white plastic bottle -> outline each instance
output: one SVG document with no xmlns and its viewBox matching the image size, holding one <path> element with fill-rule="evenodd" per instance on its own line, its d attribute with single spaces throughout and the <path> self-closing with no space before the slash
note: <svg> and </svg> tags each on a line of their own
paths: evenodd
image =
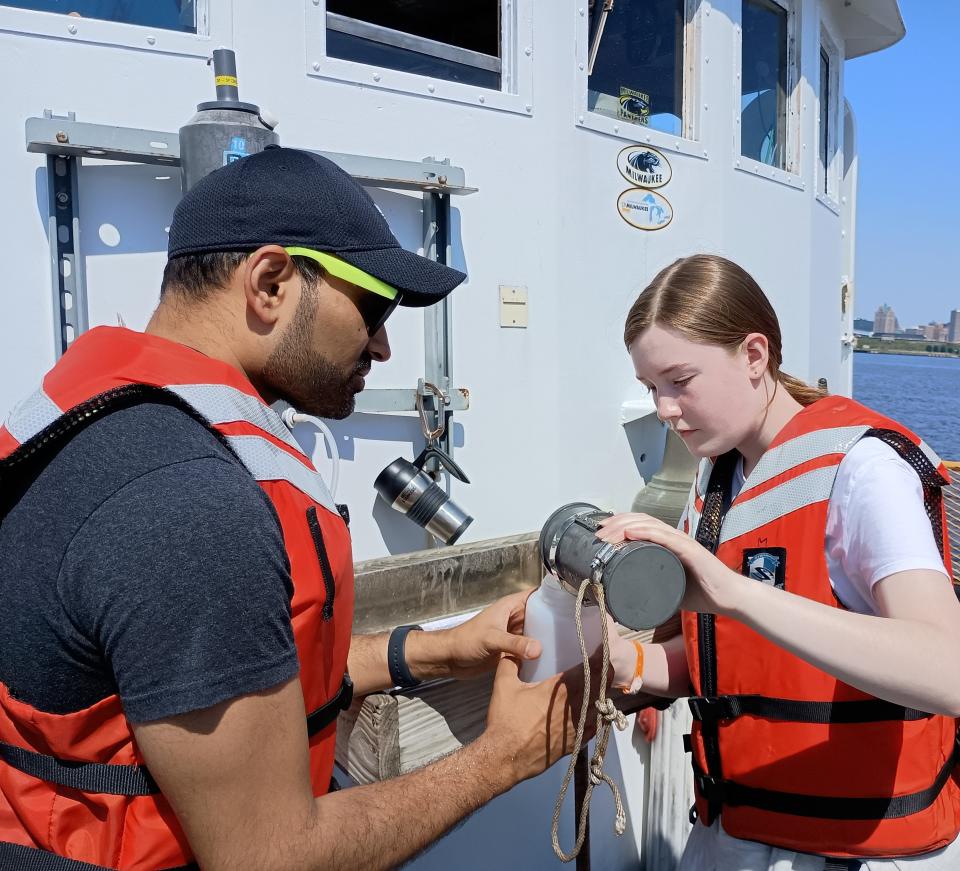
<svg viewBox="0 0 960 871">
<path fill-rule="evenodd" d="M 534 682 L 550 677 L 583 662 L 578 636 L 575 615 L 576 598 L 564 589 L 553 575 L 547 574 L 539 587 L 527 600 L 524 630 L 524 635 L 540 640 L 543 651 L 538 659 L 522 661 L 519 676 L 524 682 Z M 600 609 L 595 605 L 584 605 L 581 618 L 588 652 L 592 655 L 600 646 L 602 639 L 602 631 Z"/>
</svg>

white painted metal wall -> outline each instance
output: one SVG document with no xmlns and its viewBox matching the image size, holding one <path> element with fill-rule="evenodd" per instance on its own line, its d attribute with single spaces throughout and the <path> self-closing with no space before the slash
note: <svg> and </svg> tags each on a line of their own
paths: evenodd
<svg viewBox="0 0 960 871">
<path fill-rule="evenodd" d="M 323 5 L 309 1 L 270 5 L 210 0 L 210 39 L 147 33 L 144 29 L 82 19 L 70 35 L 65 18 L 0 8 L 0 76 L 19 85 L 6 90 L 0 140 L 6 183 L 0 236 L 7 266 L 0 348 L 5 376 L 0 389 L 0 413 L 4 414 L 53 362 L 44 157 L 24 152 L 23 121 L 47 108 L 76 112 L 77 120 L 174 131 L 192 114 L 194 103 L 211 97 L 211 75 L 203 57 L 220 43 L 238 51 L 242 97 L 267 105 L 280 119 L 283 144 L 396 158 L 451 157 L 480 193 L 454 200 L 454 262 L 471 276 L 454 295 L 454 382 L 471 389 L 472 409 L 456 416 L 456 456 L 474 483 L 453 485 L 453 494 L 477 518 L 466 537 L 474 540 L 535 529 L 553 508 L 567 499 L 591 499 L 615 509 L 627 508 L 641 480 L 619 420 L 620 404 L 641 395 L 620 340 L 625 310 L 650 277 L 673 259 L 696 251 L 718 251 L 752 270 L 775 304 L 784 326 L 785 369 L 804 378 L 828 377 L 833 390 L 849 389 L 849 361 L 841 349 L 840 284 L 845 252 L 841 214 L 815 197 L 816 87 L 819 16 L 816 0 L 800 3 L 800 174 L 788 184 L 737 168 L 734 129 L 740 101 L 737 80 L 739 1 L 693 3 L 700 28 L 695 142 L 622 123 L 619 136 L 588 129 L 578 121 L 585 79 L 577 63 L 586 53 L 586 19 L 575 4 L 517 0 L 517 96 L 499 98 L 505 109 L 462 101 L 485 92 L 460 86 L 458 101 L 443 100 L 444 86 L 414 94 L 376 87 L 369 68 L 349 64 L 361 84 L 323 79 L 313 69 Z M 82 248 L 85 254 L 91 322 L 143 326 L 156 300 L 167 225 L 178 195 L 177 172 L 137 165 L 102 165 L 85 158 L 80 172 Z M 357 558 L 424 547 L 424 536 L 404 519 L 376 506 L 371 480 L 392 458 L 419 450 L 417 423 L 409 416 L 359 415 L 335 425 L 344 459 L 340 495 L 351 504 Z M 672 162 L 674 178 L 664 190 L 676 214 L 668 229 L 648 234 L 620 220 L 615 199 L 627 185 L 616 169 L 616 154 L 637 134 L 661 149 Z M 420 312 L 402 310 L 389 325 L 395 358 L 367 380 L 370 387 L 412 387 L 422 373 L 423 343 Z M 385 191 L 376 197 L 407 247 L 422 245 L 420 197 Z M 529 293 L 529 328 L 507 330 L 498 326 L 498 287 L 502 284 L 526 286 Z"/>
</svg>

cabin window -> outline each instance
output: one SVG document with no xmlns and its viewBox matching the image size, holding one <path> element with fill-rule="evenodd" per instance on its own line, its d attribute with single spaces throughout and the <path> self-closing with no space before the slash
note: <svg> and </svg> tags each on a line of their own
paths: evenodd
<svg viewBox="0 0 960 871">
<path fill-rule="evenodd" d="M 819 197 L 825 200 L 835 208 L 839 199 L 840 172 L 841 168 L 839 156 L 843 139 L 840 123 L 841 55 L 836 43 L 824 27 L 821 32 L 821 41 L 819 55 L 817 192 Z"/>
<path fill-rule="evenodd" d="M 831 139 L 834 134 L 832 127 L 831 109 L 833 96 L 831 92 L 830 81 L 831 66 L 829 55 L 822 46 L 820 52 L 819 107 L 819 138 L 820 192 L 826 196 L 829 192 L 829 184 L 828 173 L 831 161 L 830 148 Z"/>
<path fill-rule="evenodd" d="M 197 34 L 197 19 L 196 0 L 14 0 L 0 0 L 0 6 L 40 12 L 55 13 L 78 18 L 100 20 L 138 25 L 193 34 Z"/>
<path fill-rule="evenodd" d="M 502 65 L 500 0 L 464 0 L 455 4 L 444 0 L 326 0 L 326 53 L 328 57 L 496 90 L 501 90 Z"/>
<path fill-rule="evenodd" d="M 673 135 L 683 135 L 685 0 L 589 0 L 588 95 L 587 110 L 628 123 L 648 127 Z"/>
<path fill-rule="evenodd" d="M 779 169 L 787 169 L 787 127 L 789 93 L 788 10 L 774 0 L 742 0 L 741 94 L 741 121 L 740 126 L 741 154 L 745 157 Z"/>
</svg>

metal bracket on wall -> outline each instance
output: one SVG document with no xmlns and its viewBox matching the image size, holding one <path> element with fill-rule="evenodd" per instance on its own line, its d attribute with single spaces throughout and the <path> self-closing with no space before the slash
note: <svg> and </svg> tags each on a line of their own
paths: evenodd
<svg viewBox="0 0 960 871">
<path fill-rule="evenodd" d="M 180 166 L 179 133 L 78 122 L 72 112 L 60 117 L 45 109 L 44 116 L 25 119 L 26 151 L 47 155 L 50 201 L 49 234 L 53 275 L 56 352 L 58 358 L 75 338 L 89 327 L 82 260 L 79 247 L 79 213 L 77 171 L 81 157 L 173 166 Z M 331 152 L 314 151 L 331 160 L 367 187 L 419 191 L 423 194 L 424 255 L 445 264 L 450 260 L 449 226 L 450 196 L 473 194 L 477 189 L 466 186 L 463 168 L 429 158 L 419 162 Z M 425 379 L 441 388 L 451 398 L 446 413 L 468 408 L 469 396 L 467 389 L 451 389 L 450 312 L 448 300 L 425 310 Z M 367 412 L 416 411 L 416 390 L 372 389 L 359 394 L 356 409 Z M 442 447 L 449 452 L 451 445 L 448 428 Z"/>
<path fill-rule="evenodd" d="M 88 313 L 83 260 L 80 253 L 80 236 L 78 182 L 79 157 L 67 155 L 48 155 L 47 160 L 48 213 L 48 234 L 51 262 L 51 285 L 53 294 L 54 352 L 58 360 L 73 340 L 88 328 Z M 56 124 L 74 121 L 74 112 L 60 118 L 47 109 L 44 116 Z"/>
<path fill-rule="evenodd" d="M 445 395 L 450 395 L 453 376 L 452 335 L 452 300 L 450 294 L 440 302 L 428 308 L 424 315 L 425 380 L 437 386 Z M 452 258 L 452 249 L 450 227 L 451 201 L 449 195 L 426 191 L 423 195 L 423 210 L 424 256 L 443 264 L 449 264 Z M 438 445 L 448 456 L 452 456 L 454 443 L 450 421 L 453 407 L 447 406 L 442 412 L 444 416 L 444 431 Z M 432 459 L 427 465 L 427 471 L 439 472 L 439 464 Z M 425 163 L 436 163 L 435 158 L 425 158 Z M 445 159 L 442 164 L 449 165 L 449 159 Z"/>
</svg>

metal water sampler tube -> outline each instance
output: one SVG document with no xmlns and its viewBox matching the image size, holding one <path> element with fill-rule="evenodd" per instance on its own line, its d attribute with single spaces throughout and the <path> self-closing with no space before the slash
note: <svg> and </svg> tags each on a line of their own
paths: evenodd
<svg viewBox="0 0 960 871">
<path fill-rule="evenodd" d="M 254 104 L 241 102 L 239 98 L 235 52 L 221 47 L 213 52 L 213 63 L 217 100 L 199 103 L 196 114 L 179 130 L 182 183 L 184 194 L 207 174 L 224 165 L 260 151 L 272 144 L 279 144 L 279 138 L 273 129 L 278 122 Z"/>
</svg>

